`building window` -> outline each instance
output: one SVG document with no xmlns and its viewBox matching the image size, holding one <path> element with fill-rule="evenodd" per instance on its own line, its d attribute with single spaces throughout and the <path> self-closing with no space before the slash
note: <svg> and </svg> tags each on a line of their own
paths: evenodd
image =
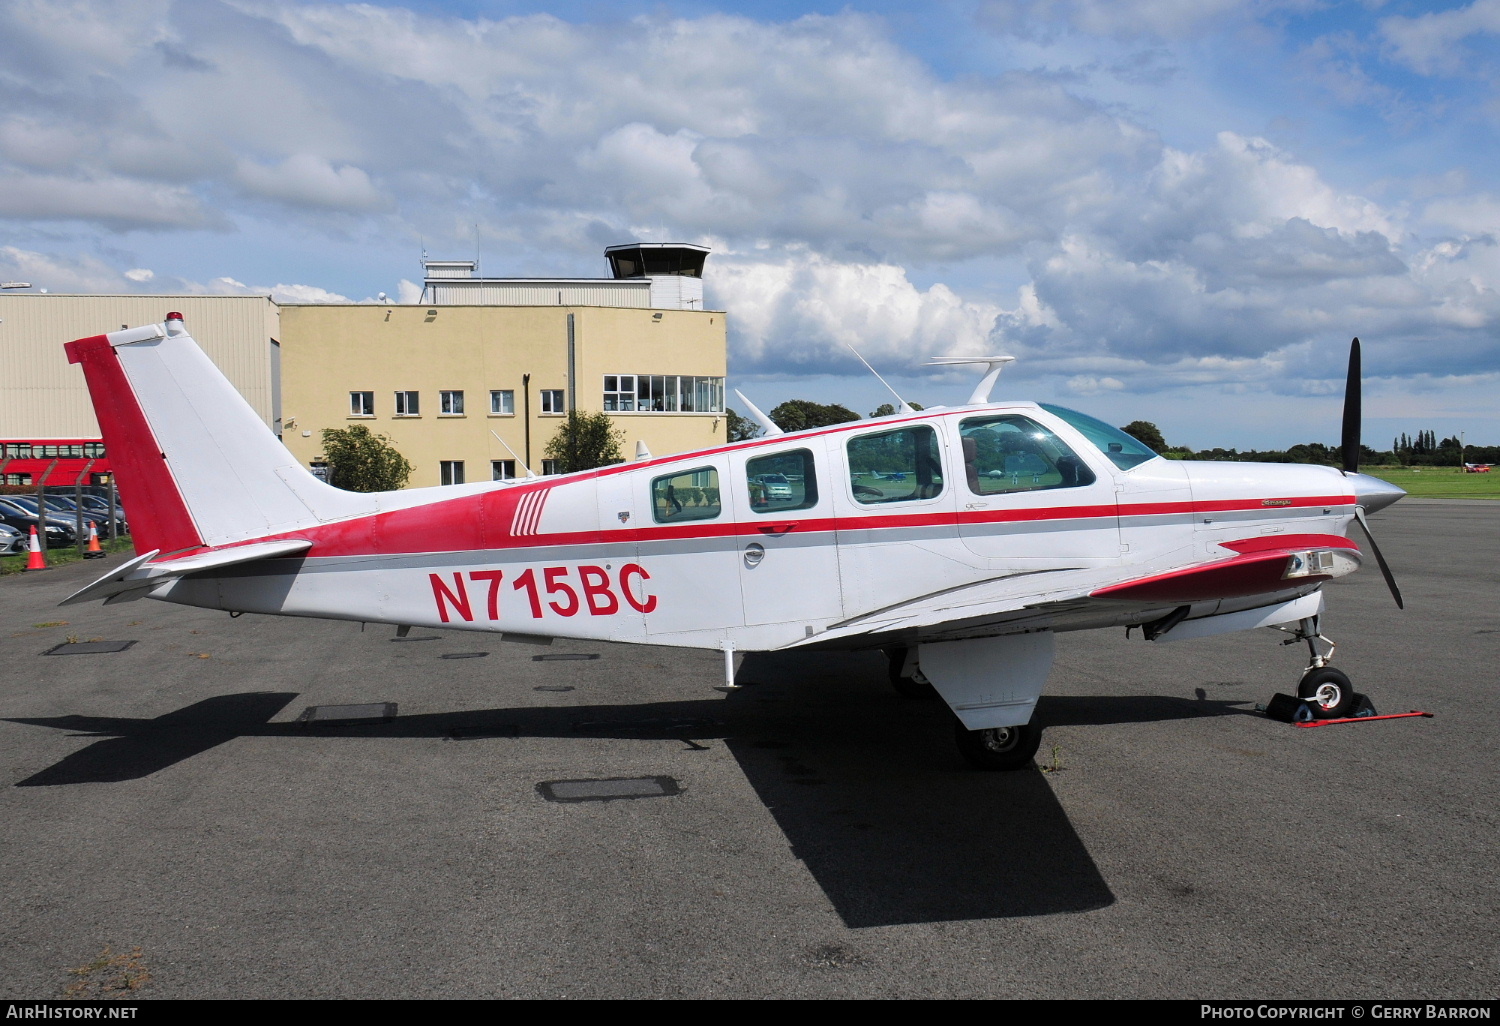
<svg viewBox="0 0 1500 1026">
<path fill-rule="evenodd" d="M 464 461 L 440 461 L 441 485 L 457 485 L 465 483 Z"/>
<path fill-rule="evenodd" d="M 722 510 L 717 470 L 710 467 L 659 477 L 652 481 L 652 506 L 654 519 L 659 523 L 709 519 L 719 516 Z"/>
<path fill-rule="evenodd" d="M 603 409 L 607 412 L 691 412 L 724 413 L 724 379 L 720 376 L 619 374 L 603 376 Z"/>
<path fill-rule="evenodd" d="M 541 398 L 541 413 L 546 414 L 566 414 L 565 397 L 564 390 L 542 390 L 540 394 Z"/>
<path fill-rule="evenodd" d="M 516 479 L 516 462 L 512 460 L 491 460 L 492 480 L 498 481 Z"/>
<path fill-rule="evenodd" d="M 464 394 L 462 390 L 441 390 L 440 395 L 440 415 L 456 416 L 464 414 Z"/>
<path fill-rule="evenodd" d="M 350 391 L 350 416 L 357 417 L 371 417 L 375 415 L 373 391 Z"/>
<path fill-rule="evenodd" d="M 560 473 L 559 461 L 554 459 L 542 459 L 542 475 L 547 476 L 551 476 Z"/>
<path fill-rule="evenodd" d="M 395 396 L 395 416 L 420 416 L 419 395 L 418 391 L 396 391 Z"/>
<path fill-rule="evenodd" d="M 490 390 L 490 415 L 496 415 L 507 416 L 514 415 L 514 390 Z"/>
</svg>

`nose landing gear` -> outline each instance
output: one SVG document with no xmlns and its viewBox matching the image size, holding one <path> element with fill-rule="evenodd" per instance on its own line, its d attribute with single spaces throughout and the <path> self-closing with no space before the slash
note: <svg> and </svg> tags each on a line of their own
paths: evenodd
<svg viewBox="0 0 1500 1026">
<path fill-rule="evenodd" d="M 1316 616 L 1300 620 L 1296 629 L 1279 626 L 1275 628 L 1291 635 L 1282 645 L 1306 642 L 1309 652 L 1309 664 L 1298 683 L 1297 696 L 1305 701 L 1318 719 L 1340 719 L 1352 714 L 1359 700 L 1347 675 L 1329 665 L 1336 647 L 1335 643 L 1320 633 L 1320 618 Z M 1327 646 L 1326 652 L 1320 652 L 1318 645 L 1319 641 Z"/>
</svg>

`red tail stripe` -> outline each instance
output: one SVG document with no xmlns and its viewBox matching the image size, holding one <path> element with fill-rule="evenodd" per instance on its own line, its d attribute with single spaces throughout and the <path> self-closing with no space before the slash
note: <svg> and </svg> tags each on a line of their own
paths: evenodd
<svg viewBox="0 0 1500 1026">
<path fill-rule="evenodd" d="M 106 448 L 110 455 L 123 501 L 130 510 L 132 540 L 137 553 L 156 549 L 167 553 L 204 544 L 114 348 L 103 335 L 74 341 L 64 346 L 70 362 L 82 366 Z"/>
</svg>

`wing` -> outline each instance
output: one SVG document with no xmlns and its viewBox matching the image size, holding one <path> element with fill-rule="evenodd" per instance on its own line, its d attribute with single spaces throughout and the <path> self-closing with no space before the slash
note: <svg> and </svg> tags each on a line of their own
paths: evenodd
<svg viewBox="0 0 1500 1026">
<path fill-rule="evenodd" d="M 1014 573 L 873 609 L 830 626 L 826 632 L 788 647 L 873 646 L 892 640 L 935 642 L 1043 630 L 1065 630 L 1149 622 L 1184 606 L 1190 607 L 1185 622 L 1278 604 L 1316 590 L 1322 583 L 1354 571 L 1361 563 L 1360 551 L 1350 539 L 1335 535 L 1280 535 L 1220 543 L 1233 555 L 1192 564 L 1167 567 L 1120 566 L 1097 568 L 1064 567 Z M 1252 617 L 1234 621 L 1249 626 L 1262 626 Z"/>
</svg>

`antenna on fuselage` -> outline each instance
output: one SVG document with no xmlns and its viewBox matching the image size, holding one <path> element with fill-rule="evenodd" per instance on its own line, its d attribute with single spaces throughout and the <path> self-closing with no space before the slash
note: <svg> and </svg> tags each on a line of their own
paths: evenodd
<svg viewBox="0 0 1500 1026">
<path fill-rule="evenodd" d="M 953 366 L 973 364 L 986 364 L 986 372 L 967 401 L 968 405 L 984 404 L 990 402 L 990 393 L 1007 363 L 1014 362 L 1015 357 L 1006 355 L 975 357 L 933 357 L 926 366 Z"/>
<path fill-rule="evenodd" d="M 505 448 L 525 472 L 528 479 L 537 477 L 534 473 L 506 442 L 492 428 L 490 432 Z"/>
<path fill-rule="evenodd" d="M 846 343 L 847 347 L 860 361 L 898 401 L 898 413 L 912 413 L 916 412 L 896 391 L 863 357 L 851 344 Z"/>
<path fill-rule="evenodd" d="M 783 430 L 768 417 L 741 392 L 735 388 L 734 393 L 749 412 L 751 416 L 763 429 L 768 437 L 784 434 Z"/>
</svg>

